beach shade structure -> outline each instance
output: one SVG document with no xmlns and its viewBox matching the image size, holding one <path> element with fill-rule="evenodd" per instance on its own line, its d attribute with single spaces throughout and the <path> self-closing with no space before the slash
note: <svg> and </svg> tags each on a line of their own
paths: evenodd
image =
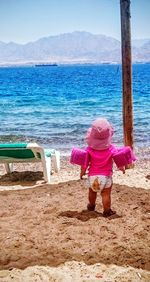
<svg viewBox="0 0 150 282">
<path fill-rule="evenodd" d="M 87 167 L 89 160 L 89 156 L 87 151 L 79 148 L 74 147 L 71 152 L 70 163 L 73 164 L 79 165 L 83 167 Z"/>
<path fill-rule="evenodd" d="M 121 27 L 121 42 L 122 64 L 122 79 L 123 101 L 123 124 L 124 138 L 124 142 L 125 146 L 129 146 L 133 149 L 133 117 L 132 86 L 132 66 L 131 45 L 131 29 L 130 20 L 131 16 L 130 11 L 130 4 L 131 0 L 120 0 L 120 5 Z"/>
<path fill-rule="evenodd" d="M 54 149 L 45 149 L 35 143 L 11 143 L 7 144 L 0 144 L 0 163 L 4 164 L 7 172 L 8 173 L 12 172 L 13 168 L 13 163 L 20 163 L 27 162 L 25 163 L 36 162 L 41 162 L 43 167 L 44 180 L 49 183 L 50 183 L 51 170 L 51 162 L 53 162 L 55 172 L 58 172 L 60 169 L 60 152 Z"/>
<path fill-rule="evenodd" d="M 118 168 L 122 167 L 126 166 L 125 167 L 133 163 L 136 159 L 136 158 L 132 150 L 129 146 L 126 146 L 121 148 L 113 155 L 113 159 Z"/>
</svg>

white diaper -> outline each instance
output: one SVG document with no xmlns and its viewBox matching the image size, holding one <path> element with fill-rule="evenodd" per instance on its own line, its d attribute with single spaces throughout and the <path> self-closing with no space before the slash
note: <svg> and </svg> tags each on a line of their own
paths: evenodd
<svg viewBox="0 0 150 282">
<path fill-rule="evenodd" d="M 99 175 L 95 175 L 93 176 L 89 176 L 88 179 L 90 187 L 88 188 L 90 188 L 95 192 L 101 191 L 105 188 L 110 188 L 112 185 L 112 177 L 110 176 Z"/>
</svg>

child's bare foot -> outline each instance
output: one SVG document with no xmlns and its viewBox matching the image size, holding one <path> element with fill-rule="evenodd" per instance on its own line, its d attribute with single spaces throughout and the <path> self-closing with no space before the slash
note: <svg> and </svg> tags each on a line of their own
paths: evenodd
<svg viewBox="0 0 150 282">
<path fill-rule="evenodd" d="M 95 205 L 93 205 L 89 203 L 87 206 L 87 209 L 90 211 L 94 211 L 95 209 Z"/>
<path fill-rule="evenodd" d="M 108 217 L 112 215 L 116 214 L 116 211 L 113 211 L 110 209 L 105 211 L 104 210 L 103 215 L 104 217 Z"/>
</svg>

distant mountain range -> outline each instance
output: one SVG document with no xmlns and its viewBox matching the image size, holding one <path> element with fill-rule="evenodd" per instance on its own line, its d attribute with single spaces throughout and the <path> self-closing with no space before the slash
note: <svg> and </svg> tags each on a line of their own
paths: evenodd
<svg viewBox="0 0 150 282">
<path fill-rule="evenodd" d="M 34 42 L 30 42 L 26 44 L 19 44 L 12 42 L 8 43 L 0 42 L 0 65 L 19 64 L 26 64 L 49 63 L 67 64 L 76 63 L 121 63 L 121 43 L 114 38 L 103 35 L 95 35 L 88 32 L 84 32 L 74 31 L 76 32 L 62 34 L 55 36 L 51 36 L 40 39 Z M 132 40 L 132 61 L 144 63 L 145 62 L 150 62 L 150 39 Z"/>
</svg>

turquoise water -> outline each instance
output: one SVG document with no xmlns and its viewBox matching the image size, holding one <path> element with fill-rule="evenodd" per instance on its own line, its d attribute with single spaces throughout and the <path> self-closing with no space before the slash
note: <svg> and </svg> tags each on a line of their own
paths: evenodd
<svg viewBox="0 0 150 282">
<path fill-rule="evenodd" d="M 119 145 L 123 143 L 122 116 L 122 92 L 121 65 L 79 65 L 77 66 L 37 67 L 20 67 L 0 68 L 0 142 L 29 141 L 36 142 L 47 147 L 59 148 L 62 152 L 66 153 L 70 151 L 73 146 L 84 147 L 84 136 L 93 119 L 104 115 L 113 125 L 115 129 L 114 142 Z M 138 65 L 133 65 L 133 97 L 134 119 L 134 138 L 135 146 L 140 147 L 148 147 L 150 144 L 150 103 L 149 99 L 150 95 L 150 64 L 140 64 Z"/>
</svg>

